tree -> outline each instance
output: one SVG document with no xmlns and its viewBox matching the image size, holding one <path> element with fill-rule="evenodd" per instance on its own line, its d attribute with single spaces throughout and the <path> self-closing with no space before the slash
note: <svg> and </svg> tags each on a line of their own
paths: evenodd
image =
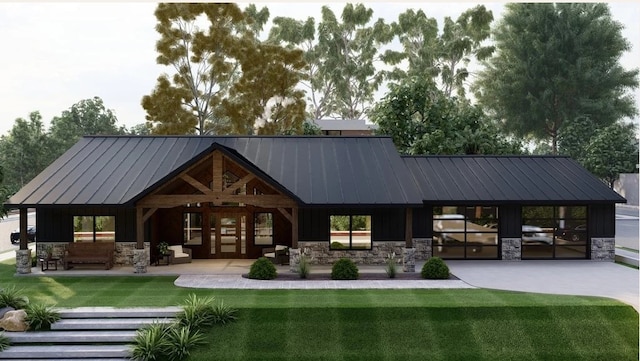
<svg viewBox="0 0 640 361">
<path fill-rule="evenodd" d="M 73 105 L 67 110 L 63 111 L 61 115 L 53 118 L 51 122 L 50 132 L 51 143 L 54 159 L 61 155 L 77 142 L 83 135 L 111 135 L 126 134 L 126 128 L 117 126 L 117 118 L 112 110 L 106 108 L 101 97 L 94 97 L 90 99 L 84 99 Z"/>
<path fill-rule="evenodd" d="M 276 17 L 270 35 L 271 40 L 286 44 L 290 48 L 302 48 L 308 67 L 305 76 L 309 111 L 314 119 L 329 117 L 336 117 L 346 119 L 362 119 L 373 102 L 375 92 L 384 80 L 384 73 L 376 69 L 376 62 L 381 61 L 382 53 L 379 49 L 385 44 L 390 43 L 393 37 L 390 26 L 380 19 L 372 23 L 373 11 L 361 4 L 345 4 L 340 21 L 328 6 L 323 6 L 321 10 L 321 20 L 315 29 L 315 21 L 309 17 L 304 23 L 291 18 Z"/>
<path fill-rule="evenodd" d="M 41 116 L 39 112 L 35 111 L 29 114 L 29 120 L 21 118 L 16 119 L 14 124 L 8 135 L 3 135 L 0 139 L 0 164 L 2 164 L 4 169 L 4 177 L 5 185 L 11 195 L 21 188 L 34 177 L 48 166 L 56 157 L 50 150 L 50 142 L 44 129 Z"/>
<path fill-rule="evenodd" d="M 4 205 L 8 199 L 9 195 L 9 192 L 7 188 L 3 184 L 4 175 L 3 168 L 0 164 L 0 219 L 1 219 L 7 216 L 8 212 Z"/>
<path fill-rule="evenodd" d="M 551 141 L 554 154 L 558 152 L 558 140 L 564 126 L 570 121 L 586 117 L 592 120 L 596 128 L 604 128 L 622 118 L 637 115 L 637 110 L 632 97 L 625 92 L 638 86 L 638 69 L 627 71 L 619 64 L 620 56 L 631 47 L 621 34 L 622 25 L 612 19 L 607 5 L 592 3 L 512 3 L 506 5 L 506 11 L 502 20 L 493 32 L 497 53 L 484 63 L 485 69 L 480 72 L 474 87 L 476 99 L 504 123 L 505 130 L 519 137 Z"/>
<path fill-rule="evenodd" d="M 449 17 L 445 17 L 442 33 L 438 33 L 438 23 L 434 18 L 430 18 L 421 10 L 416 11 L 409 9 L 400 15 L 397 22 L 392 23 L 393 31 L 400 41 L 403 51 L 388 50 L 384 57 L 386 63 L 390 65 L 396 65 L 406 60 L 407 67 L 395 67 L 389 74 L 390 79 L 397 81 L 413 77 L 426 77 L 439 80 L 442 89 L 447 96 L 452 96 L 455 91 L 460 98 L 465 96 L 465 82 L 470 74 L 467 68 L 472 56 L 479 60 L 483 60 L 492 54 L 494 46 L 484 46 L 483 42 L 490 37 L 490 25 L 493 20 L 493 14 L 481 4 L 464 12 L 454 21 Z"/>
<path fill-rule="evenodd" d="M 584 166 L 595 175 L 605 181 L 612 189 L 621 172 L 622 173 L 630 173 L 637 172 L 636 166 L 639 162 L 638 155 L 638 140 L 635 136 L 636 132 L 636 128 L 634 124 L 626 124 L 618 122 L 605 128 L 591 139 L 585 149 L 584 162 Z"/>
<path fill-rule="evenodd" d="M 389 93 L 373 109 L 369 114 L 371 120 L 378 125 L 377 134 L 390 135 L 399 151 L 406 154 L 518 154 L 522 152 L 521 144 L 503 136 L 496 125 L 490 121 L 479 107 L 471 105 L 468 101 L 450 97 L 440 90 L 432 80 L 423 78 L 415 78 L 399 84 L 392 85 Z"/>
<path fill-rule="evenodd" d="M 147 113 L 146 118 L 153 132 L 159 134 L 250 134 L 261 126 L 267 131 L 276 132 L 284 128 L 300 129 L 304 115 L 304 101 L 300 92 L 295 91 L 294 87 L 299 81 L 304 64 L 301 51 L 288 49 L 258 41 L 258 35 L 269 16 L 266 7 L 259 11 L 251 4 L 244 12 L 235 4 L 199 3 L 160 3 L 154 12 L 158 22 L 156 29 L 160 34 L 160 39 L 157 43 L 158 63 L 173 68 L 174 75 L 162 74 L 151 94 L 143 97 L 142 104 Z"/>
</svg>

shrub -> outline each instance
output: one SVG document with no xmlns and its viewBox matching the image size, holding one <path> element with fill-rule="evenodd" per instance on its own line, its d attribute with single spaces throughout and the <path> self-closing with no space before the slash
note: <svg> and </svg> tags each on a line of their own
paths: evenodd
<svg viewBox="0 0 640 361">
<path fill-rule="evenodd" d="M 10 342 L 9 338 L 4 335 L 4 332 L 0 332 L 0 352 L 10 346 Z"/>
<path fill-rule="evenodd" d="M 212 315 L 214 324 L 219 324 L 223 325 L 236 320 L 236 316 L 237 310 L 225 305 L 221 302 L 214 305 L 211 310 Z"/>
<path fill-rule="evenodd" d="M 385 271 L 389 278 L 395 278 L 397 273 L 397 263 L 395 257 L 395 252 L 391 254 L 390 254 L 385 262 L 386 264 Z"/>
<path fill-rule="evenodd" d="M 41 304 L 29 304 L 25 310 L 26 314 L 26 318 L 25 320 L 29 326 L 29 329 L 34 331 L 43 330 L 50 330 L 53 323 L 57 322 L 60 318 L 59 312 L 55 311 L 53 307 Z"/>
<path fill-rule="evenodd" d="M 193 331 L 188 327 L 171 327 L 166 334 L 167 338 L 167 346 L 166 355 L 171 360 L 183 360 L 187 358 L 194 347 L 205 343 L 205 337 L 197 330 Z"/>
<path fill-rule="evenodd" d="M 212 326 L 215 322 L 214 316 L 212 310 L 214 303 L 214 297 L 203 297 L 199 298 L 194 294 L 190 294 L 187 298 L 182 306 L 182 311 L 177 314 L 176 319 L 180 325 L 194 329 L 200 329 L 206 327 Z"/>
<path fill-rule="evenodd" d="M 253 279 L 268 280 L 275 279 L 277 276 L 277 272 L 275 267 L 271 261 L 264 257 L 261 257 L 252 264 L 250 268 L 249 274 L 249 278 Z"/>
<path fill-rule="evenodd" d="M 345 258 L 341 258 L 333 264 L 332 269 L 331 275 L 331 279 L 336 280 L 353 280 L 358 279 L 359 275 L 358 268 L 352 260 Z"/>
<path fill-rule="evenodd" d="M 131 357 L 133 360 L 144 361 L 162 360 L 170 345 L 167 335 L 173 326 L 169 324 L 155 323 L 138 330 L 134 339 L 131 351 Z"/>
<path fill-rule="evenodd" d="M 22 295 L 21 291 L 17 289 L 13 286 L 1 289 L 0 290 L 0 308 L 7 307 L 11 307 L 15 309 L 24 309 L 29 304 L 29 300 L 27 296 Z"/>
<path fill-rule="evenodd" d="M 341 249 L 346 249 L 347 247 L 343 244 L 339 242 L 336 241 L 331 243 L 330 248 L 334 250 Z"/>
<path fill-rule="evenodd" d="M 297 268 L 300 278 L 305 279 L 307 278 L 310 272 L 311 267 L 309 258 L 306 255 L 302 254 L 299 259 L 298 268 Z"/>
<path fill-rule="evenodd" d="M 421 272 L 422 278 L 429 279 L 448 279 L 450 274 L 448 267 L 442 259 L 438 257 L 431 257 L 423 266 Z"/>
</svg>

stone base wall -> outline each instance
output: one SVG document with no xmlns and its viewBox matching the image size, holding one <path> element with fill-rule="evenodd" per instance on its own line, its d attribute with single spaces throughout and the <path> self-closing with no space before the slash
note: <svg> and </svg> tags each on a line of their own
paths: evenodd
<svg viewBox="0 0 640 361">
<path fill-rule="evenodd" d="M 31 263 L 32 265 L 31 258 L 31 249 L 24 250 L 16 250 L 16 274 L 27 274 L 31 273 Z"/>
<path fill-rule="evenodd" d="M 136 248 L 136 242 L 115 242 L 114 259 L 114 265 L 134 265 L 134 251 Z M 67 242 L 37 242 L 36 247 L 36 254 L 38 258 L 43 258 L 46 254 L 48 249 L 51 249 L 52 257 L 60 259 L 60 265 L 62 265 L 62 259 L 67 248 Z M 150 246 L 149 242 L 145 242 L 146 264 L 150 265 Z"/>
<path fill-rule="evenodd" d="M 615 238 L 591 238 L 591 260 L 602 261 L 615 262 Z"/>
<path fill-rule="evenodd" d="M 502 238 L 502 260 L 509 261 L 521 261 L 522 257 L 521 238 Z"/>
<path fill-rule="evenodd" d="M 349 258 L 357 264 L 383 265 L 391 254 L 395 253 L 395 258 L 398 265 L 402 264 L 403 260 L 403 251 L 406 245 L 405 242 L 374 242 L 371 250 L 329 250 L 329 242 L 318 242 L 298 241 L 298 248 L 307 256 L 312 264 L 331 264 L 341 258 Z M 290 261 L 290 265 L 297 264 L 296 260 Z"/>
<path fill-rule="evenodd" d="M 432 238 L 425 238 L 423 239 L 413 239 L 413 246 L 415 249 L 415 261 L 425 261 L 432 257 Z"/>
</svg>

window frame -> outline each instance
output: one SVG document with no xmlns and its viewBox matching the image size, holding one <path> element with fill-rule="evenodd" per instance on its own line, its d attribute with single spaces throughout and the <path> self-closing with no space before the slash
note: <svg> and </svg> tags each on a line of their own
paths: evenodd
<svg viewBox="0 0 640 361">
<path fill-rule="evenodd" d="M 107 214 L 105 215 L 73 215 L 72 218 L 73 240 L 74 243 L 99 243 L 97 242 L 104 243 L 111 242 L 115 243 L 117 238 L 116 229 L 116 215 Z M 110 217 L 114 220 L 112 221 L 113 227 L 113 235 L 112 239 L 99 240 L 97 236 L 97 224 L 96 219 L 100 217 Z M 91 240 L 80 240 L 76 238 L 76 232 L 90 232 L 88 231 L 76 231 L 76 217 L 89 218 L 91 219 Z M 105 232 L 103 230 L 99 232 Z"/>
<path fill-rule="evenodd" d="M 329 251 L 341 251 L 348 250 L 365 251 L 369 251 L 373 249 L 373 242 L 372 231 L 373 227 L 372 222 L 373 222 L 373 218 L 371 214 L 329 214 Z M 349 217 L 349 225 L 348 229 L 349 239 L 349 245 L 346 247 L 334 248 L 333 245 L 336 241 L 342 244 L 342 242 L 332 240 L 332 223 L 331 221 L 333 216 Z M 353 217 L 368 217 L 368 230 L 369 236 L 368 243 L 368 247 L 362 248 L 358 247 L 354 247 L 354 243 L 353 241 L 354 237 L 353 233 L 359 231 L 353 229 Z"/>
<path fill-rule="evenodd" d="M 274 229 L 274 216 L 273 212 L 254 212 L 253 223 L 253 235 L 254 233 L 253 242 L 253 246 L 272 246 L 275 244 Z M 266 214 L 270 215 L 270 224 L 271 222 L 269 235 L 271 238 L 271 243 L 257 243 L 258 235 L 257 233 L 258 229 L 258 217 L 262 214 Z"/>
</svg>

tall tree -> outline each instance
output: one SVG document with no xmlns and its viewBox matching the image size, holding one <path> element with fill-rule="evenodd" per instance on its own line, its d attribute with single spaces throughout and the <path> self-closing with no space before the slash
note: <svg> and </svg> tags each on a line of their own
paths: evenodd
<svg viewBox="0 0 640 361">
<path fill-rule="evenodd" d="M 146 118 L 154 133 L 165 134 L 246 134 L 255 132 L 257 127 L 268 125 L 270 130 L 291 127 L 300 130 L 304 116 L 298 110 L 305 107 L 302 94 L 294 89 L 299 80 L 304 64 L 301 51 L 281 48 L 272 44 L 263 44 L 258 39 L 258 35 L 269 16 L 266 7 L 259 11 L 251 4 L 244 12 L 235 4 L 201 3 L 160 3 L 154 12 L 158 22 L 156 29 L 161 35 L 156 47 L 159 54 L 157 63 L 173 68 L 174 75 L 162 74 L 151 94 L 143 97 L 142 104 L 147 113 Z M 290 122 L 281 126 L 285 119 Z"/>
<path fill-rule="evenodd" d="M 4 178 L 4 173 L 2 165 L 0 165 L 0 219 L 4 218 L 8 214 L 8 210 L 4 207 L 4 205 L 8 199 L 9 195 L 9 191 L 7 187 L 3 184 Z"/>
<path fill-rule="evenodd" d="M 41 116 L 38 111 L 30 113 L 28 120 L 21 118 L 16 119 L 14 124 L 8 135 L 3 135 L 0 139 L 0 164 L 4 166 L 5 185 L 11 194 L 20 189 L 34 177 L 48 166 L 56 157 L 50 150 L 50 142 L 43 125 Z"/>
<path fill-rule="evenodd" d="M 391 85 L 391 90 L 373 109 L 369 114 L 372 121 L 378 125 L 377 134 L 390 135 L 399 151 L 406 154 L 522 154 L 522 146 L 519 142 L 508 139 L 500 133 L 499 129 L 484 113 L 479 107 L 471 105 L 468 101 L 450 97 L 438 88 L 432 80 L 423 78 L 416 78 Z"/>
<path fill-rule="evenodd" d="M 310 107 L 309 111 L 314 119 L 320 119 L 326 117 L 336 117 L 346 119 L 362 119 L 372 104 L 374 95 L 384 80 L 384 73 L 376 69 L 376 63 L 381 63 L 381 47 L 391 42 L 394 37 L 390 27 L 381 18 L 373 22 L 373 10 L 361 4 L 346 4 L 339 20 L 329 6 L 323 6 L 321 10 L 321 19 L 315 28 L 315 21 L 309 17 L 304 23 L 291 18 L 279 17 L 274 19 L 274 25 L 270 34 L 270 39 L 281 42 L 291 47 L 300 47 L 305 53 L 305 59 L 309 65 L 306 75 L 307 96 Z"/>
<path fill-rule="evenodd" d="M 473 57 L 478 60 L 483 60 L 492 54 L 494 47 L 483 43 L 490 37 L 490 25 L 493 20 L 493 14 L 481 4 L 462 13 L 455 21 L 449 17 L 445 17 L 441 34 L 436 19 L 428 17 L 422 10 L 416 11 L 409 9 L 400 15 L 397 21 L 391 25 L 402 46 L 402 51 L 388 50 L 384 56 L 385 62 L 390 65 L 397 65 L 406 60 L 406 67 L 395 66 L 389 73 L 389 77 L 396 82 L 411 77 L 425 77 L 437 79 L 441 88 L 447 96 L 457 95 L 465 97 L 465 84 L 470 74 L 467 67 Z"/>
<path fill-rule="evenodd" d="M 58 157 L 72 146 L 84 135 L 109 135 L 126 134 L 126 128 L 117 126 L 117 118 L 112 110 L 106 108 L 103 101 L 100 97 L 94 97 L 89 99 L 84 99 L 73 105 L 67 110 L 63 111 L 59 117 L 57 116 L 52 119 L 49 134 L 53 148 L 51 150 L 54 154 L 54 159 Z"/>
<path fill-rule="evenodd" d="M 485 67 L 474 86 L 477 99 L 503 121 L 506 130 L 519 137 L 551 141 L 553 152 L 557 154 L 559 135 L 567 122 L 585 117 L 593 120 L 595 128 L 603 128 L 622 118 L 637 115 L 637 110 L 633 100 L 627 91 L 638 87 L 638 69 L 627 71 L 619 64 L 620 56 L 631 47 L 621 34 L 622 25 L 612 19 L 608 5 L 599 3 L 512 3 L 506 5 L 506 11 L 502 20 L 493 32 L 497 51 L 495 55 L 484 63 Z"/>
<path fill-rule="evenodd" d="M 620 173 L 630 173 L 637 172 L 637 165 L 639 161 L 638 154 L 638 140 L 635 135 L 636 133 L 636 128 L 634 124 L 617 122 L 608 126 L 591 138 L 585 149 L 584 159 L 583 163 L 585 167 L 608 184 L 612 189 L 615 181 L 619 178 Z"/>
</svg>

